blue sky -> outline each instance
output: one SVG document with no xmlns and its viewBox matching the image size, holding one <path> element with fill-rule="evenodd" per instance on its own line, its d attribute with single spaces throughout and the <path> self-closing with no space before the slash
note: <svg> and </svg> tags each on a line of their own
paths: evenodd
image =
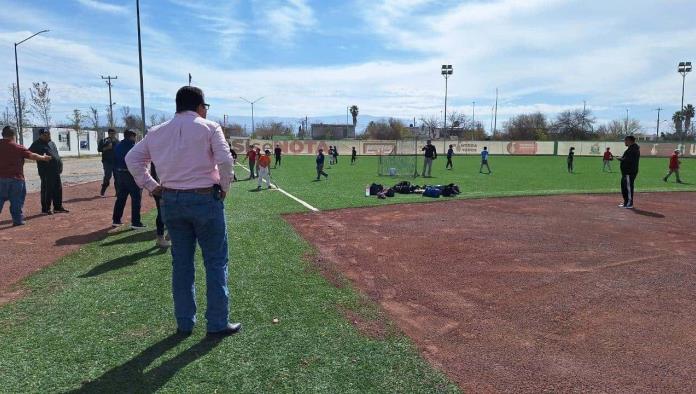
<svg viewBox="0 0 696 394">
<path fill-rule="evenodd" d="M 249 106 L 237 97 L 266 98 L 256 106 L 256 115 L 288 117 L 342 115 L 347 105 L 358 105 L 362 114 L 410 118 L 441 114 L 445 84 L 439 72 L 440 64 L 453 64 L 455 73 L 449 81 L 449 108 L 471 115 L 472 101 L 476 101 L 477 118 L 488 127 L 496 87 L 500 90 L 499 121 L 517 113 L 541 111 L 551 116 L 564 109 L 581 107 L 584 99 L 600 121 L 625 118 L 628 107 L 630 116 L 641 121 L 646 132 L 654 131 L 657 106 L 662 107 L 667 118 L 680 107 L 681 77 L 675 70 L 679 60 L 696 60 L 695 2 L 686 0 L 638 1 L 504 0 L 475 1 L 385 0 L 323 1 L 296 0 L 232 1 L 194 0 L 141 0 L 141 12 L 143 31 L 146 107 L 173 113 L 173 96 L 191 72 L 194 84 L 203 88 L 212 107 L 211 117 L 249 115 Z M 139 108 L 138 71 L 135 0 L 0 0 L 0 49 L 6 58 L 0 71 L 0 110 L 7 101 L 7 86 L 14 81 L 13 43 L 45 28 L 51 31 L 19 46 L 20 75 L 24 91 L 32 81 L 47 81 L 52 88 L 55 121 L 63 121 L 72 108 L 107 107 L 108 91 L 100 75 L 119 75 L 113 90 L 114 102 Z M 696 74 L 687 77 L 686 102 L 696 102 Z"/>
</svg>

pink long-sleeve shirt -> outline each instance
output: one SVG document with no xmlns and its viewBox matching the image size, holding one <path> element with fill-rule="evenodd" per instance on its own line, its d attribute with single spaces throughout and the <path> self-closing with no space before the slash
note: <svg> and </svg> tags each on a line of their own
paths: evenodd
<svg viewBox="0 0 696 394">
<path fill-rule="evenodd" d="M 219 183 L 224 191 L 228 191 L 233 175 L 233 161 L 229 147 L 220 125 L 199 116 L 196 112 L 186 111 L 175 115 L 171 120 L 151 128 L 145 138 L 135 145 L 126 156 L 126 164 L 138 185 L 150 191 L 161 185 L 166 188 L 184 190 L 210 187 Z M 158 184 L 149 173 L 150 162 L 155 164 L 160 183 Z"/>
</svg>

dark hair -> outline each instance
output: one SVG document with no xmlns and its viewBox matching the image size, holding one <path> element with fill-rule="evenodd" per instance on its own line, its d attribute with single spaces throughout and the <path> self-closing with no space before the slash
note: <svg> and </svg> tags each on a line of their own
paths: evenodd
<svg viewBox="0 0 696 394">
<path fill-rule="evenodd" d="M 109 128 L 107 131 L 107 133 L 113 133 L 117 132 L 112 128 Z"/>
<path fill-rule="evenodd" d="M 16 135 L 16 130 L 14 127 L 10 126 L 5 126 L 2 130 L 2 137 L 7 138 L 8 138 L 12 137 Z"/>
<path fill-rule="evenodd" d="M 483 146 L 485 147 L 482 149 L 487 150 L 487 146 Z"/>
<path fill-rule="evenodd" d="M 453 144 L 451 144 L 450 143 L 449 148 L 452 148 L 453 146 Z"/>
<path fill-rule="evenodd" d="M 635 142 L 635 137 L 633 135 L 629 135 L 625 137 L 625 140 L 628 140 L 632 142 Z"/>
<path fill-rule="evenodd" d="M 126 129 L 124 132 L 124 137 L 127 138 L 131 137 L 132 136 L 136 136 L 137 134 L 136 132 L 131 129 Z"/>
<path fill-rule="evenodd" d="M 176 112 L 178 113 L 186 111 L 196 111 L 200 104 L 205 104 L 203 91 L 199 88 L 191 86 L 184 86 L 177 91 L 176 98 Z"/>
<path fill-rule="evenodd" d="M 50 130 L 46 128 L 40 128 L 38 131 L 38 132 L 40 135 L 45 134 L 50 134 Z"/>
<path fill-rule="evenodd" d="M 571 151 L 575 150 L 575 147 L 571 147 L 570 149 Z"/>
</svg>

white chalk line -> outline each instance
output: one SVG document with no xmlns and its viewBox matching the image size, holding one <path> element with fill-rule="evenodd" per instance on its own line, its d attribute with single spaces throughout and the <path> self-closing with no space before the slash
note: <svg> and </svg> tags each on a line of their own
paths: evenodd
<svg viewBox="0 0 696 394">
<path fill-rule="evenodd" d="M 314 212 L 319 212 L 320 210 L 312 206 L 306 202 L 302 200 L 282 189 L 272 182 L 271 181 L 271 186 L 285 195 L 299 203 L 308 209 Z M 235 164 L 241 167 L 250 173 L 251 173 L 249 169 L 245 166 L 239 163 Z"/>
</svg>

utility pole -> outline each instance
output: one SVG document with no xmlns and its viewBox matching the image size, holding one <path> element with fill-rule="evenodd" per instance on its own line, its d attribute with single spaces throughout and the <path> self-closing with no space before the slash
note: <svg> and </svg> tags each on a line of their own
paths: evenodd
<svg viewBox="0 0 696 394">
<path fill-rule="evenodd" d="M 584 135 L 585 133 L 585 127 L 586 109 L 586 100 L 583 100 L 583 107 L 582 124 L 582 131 Z"/>
<path fill-rule="evenodd" d="M 192 78 L 192 76 L 190 72 L 188 75 L 188 85 L 191 86 Z"/>
<path fill-rule="evenodd" d="M 496 134 L 497 126 L 497 118 L 498 100 L 498 88 L 496 88 L 496 95 L 495 106 L 494 121 L 493 132 L 494 136 Z"/>
<path fill-rule="evenodd" d="M 472 141 L 474 141 L 474 136 L 476 128 L 475 117 L 475 101 L 472 101 Z"/>
<path fill-rule="evenodd" d="M 660 114 L 661 110 L 664 110 L 660 107 L 659 106 L 656 110 L 657 112 L 657 116 L 656 135 L 656 143 L 659 139 L 659 134 L 660 118 Z"/>
<path fill-rule="evenodd" d="M 138 41 L 139 63 L 140 85 L 141 106 L 142 128 L 142 134 L 144 138 L 147 133 L 147 129 L 145 126 L 145 109 L 144 96 L 143 73 L 142 55 L 141 36 L 140 17 L 140 13 L 139 0 L 136 0 L 137 24 Z"/>
<path fill-rule="evenodd" d="M 113 116 L 113 111 L 112 90 L 112 82 L 110 81 L 115 80 L 119 78 L 117 76 L 111 77 L 113 76 L 106 76 L 108 77 L 101 76 L 101 79 L 106 80 L 107 80 L 107 85 L 109 89 L 109 125 L 110 127 L 114 127 Z"/>
<path fill-rule="evenodd" d="M 626 135 L 628 135 L 628 131 L 629 115 L 629 110 L 627 107 L 626 112 L 625 130 Z"/>
</svg>

